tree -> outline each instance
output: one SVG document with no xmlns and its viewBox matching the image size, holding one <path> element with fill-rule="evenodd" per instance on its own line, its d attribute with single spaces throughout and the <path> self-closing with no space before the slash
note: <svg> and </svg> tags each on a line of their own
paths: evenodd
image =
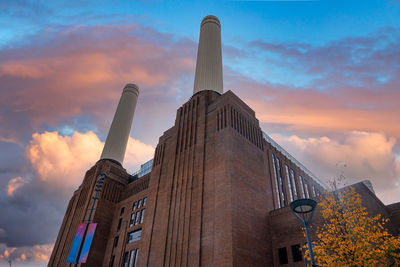
<svg viewBox="0 0 400 267">
<path fill-rule="evenodd" d="M 400 266 L 400 238 L 390 235 L 384 225 L 389 220 L 384 218 L 379 214 L 374 217 L 369 217 L 365 207 L 362 207 L 361 196 L 351 187 L 340 192 L 328 193 L 324 196 L 319 204 L 321 210 L 321 214 L 325 222 L 322 227 L 317 229 L 317 239 L 315 242 L 313 250 L 316 261 L 319 265 L 326 266 L 388 266 L 392 264 L 396 266 Z M 309 257 L 307 251 L 305 256 Z"/>
</svg>

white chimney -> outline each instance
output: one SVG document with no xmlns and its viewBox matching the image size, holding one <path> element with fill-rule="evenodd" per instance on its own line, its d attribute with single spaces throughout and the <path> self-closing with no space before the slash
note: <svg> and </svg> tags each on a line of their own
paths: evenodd
<svg viewBox="0 0 400 267">
<path fill-rule="evenodd" d="M 131 128 L 134 113 L 139 93 L 139 89 L 137 85 L 133 84 L 127 84 L 123 90 L 120 100 L 111 125 L 100 159 L 109 159 L 114 160 L 118 162 L 122 165 L 124 158 L 127 144 Z"/>
<path fill-rule="evenodd" d="M 223 94 L 223 81 L 222 64 L 221 41 L 221 36 L 220 23 L 217 17 L 210 15 L 204 18 L 201 24 L 200 35 L 197 58 L 193 95 L 200 91 L 207 90 L 212 90 L 221 94 Z"/>
</svg>

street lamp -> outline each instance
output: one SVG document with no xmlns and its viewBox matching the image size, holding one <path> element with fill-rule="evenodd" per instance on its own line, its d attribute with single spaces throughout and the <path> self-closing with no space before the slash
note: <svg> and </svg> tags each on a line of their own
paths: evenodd
<svg viewBox="0 0 400 267">
<path fill-rule="evenodd" d="M 77 267 L 81 254 L 84 243 L 88 230 L 90 224 L 96 201 L 98 199 L 98 195 L 101 190 L 102 186 L 104 182 L 105 174 L 103 171 L 100 175 L 100 177 L 97 181 L 95 187 L 95 196 L 93 197 L 93 201 L 92 206 L 90 210 L 89 216 L 87 221 L 86 222 L 85 229 L 82 238 L 80 242 L 79 247 L 74 263 L 74 267 Z"/>
<path fill-rule="evenodd" d="M 309 235 L 309 226 L 316 207 L 317 206 L 317 202 L 315 200 L 311 199 L 299 199 L 290 203 L 290 208 L 292 212 L 305 228 L 306 235 L 308 246 L 310 256 L 311 266 L 316 266 L 318 265 L 315 265 L 314 257 L 312 249 L 312 247 Z"/>
</svg>

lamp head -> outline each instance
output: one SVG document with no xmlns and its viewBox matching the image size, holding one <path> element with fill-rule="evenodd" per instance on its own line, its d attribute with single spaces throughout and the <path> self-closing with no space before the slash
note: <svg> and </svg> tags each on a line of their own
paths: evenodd
<svg viewBox="0 0 400 267">
<path fill-rule="evenodd" d="M 316 201 L 312 199 L 299 199 L 290 203 L 290 208 L 291 210 L 302 223 L 304 223 L 308 224 L 311 220 L 314 210 L 317 205 Z"/>
</svg>

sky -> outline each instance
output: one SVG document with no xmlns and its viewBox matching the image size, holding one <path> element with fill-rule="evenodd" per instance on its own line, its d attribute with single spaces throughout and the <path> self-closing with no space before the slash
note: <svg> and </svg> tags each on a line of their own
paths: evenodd
<svg viewBox="0 0 400 267">
<path fill-rule="evenodd" d="M 8 0 L 0 2 L 0 260 L 0 266 L 8 266 L 7 261 L 12 260 L 15 266 L 46 266 L 69 199 L 82 180 L 85 172 L 98 160 L 119 98 L 125 84 L 134 83 L 141 87 L 124 165 L 131 174 L 152 157 L 159 137 L 174 124 L 176 110 L 189 99 L 192 93 L 200 23 L 203 17 L 212 13 L 221 20 L 224 82 L 224 91 L 232 90 L 254 110 L 263 130 L 323 181 L 327 183 L 336 177 L 344 177 L 347 184 L 369 179 L 378 197 L 386 204 L 400 202 L 400 0 L 241 1 L 43 1 Z"/>
</svg>

